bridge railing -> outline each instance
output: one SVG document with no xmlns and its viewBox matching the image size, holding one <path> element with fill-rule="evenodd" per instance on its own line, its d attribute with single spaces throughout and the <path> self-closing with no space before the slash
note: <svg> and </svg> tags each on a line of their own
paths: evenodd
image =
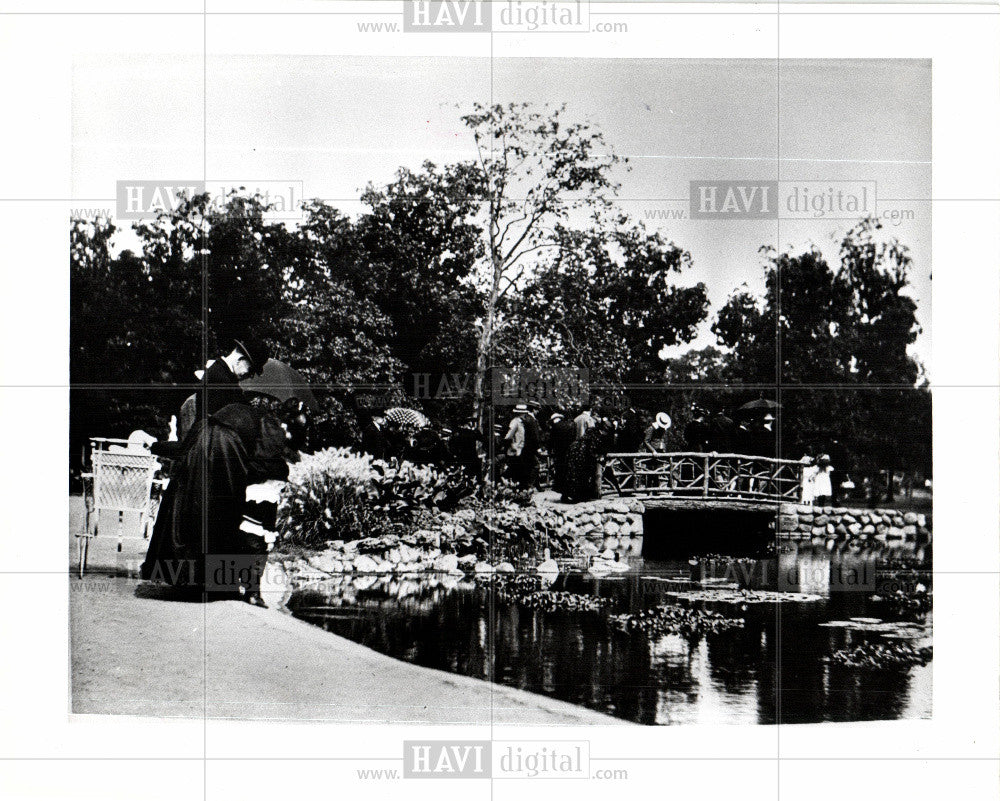
<svg viewBox="0 0 1000 801">
<path fill-rule="evenodd" d="M 607 453 L 601 478 L 601 490 L 604 495 L 623 495 L 753 501 L 798 501 L 801 496 L 802 463 L 792 460 L 739 454 L 686 452 L 652 453 Z"/>
</svg>

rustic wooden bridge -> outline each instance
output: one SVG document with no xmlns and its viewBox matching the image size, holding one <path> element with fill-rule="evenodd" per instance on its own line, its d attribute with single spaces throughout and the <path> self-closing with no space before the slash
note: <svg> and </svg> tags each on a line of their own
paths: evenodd
<svg viewBox="0 0 1000 801">
<path fill-rule="evenodd" d="M 783 502 L 798 502 L 801 496 L 802 463 L 798 461 L 740 454 L 687 452 L 645 453 L 608 453 L 600 479 L 602 497 L 622 496 L 641 497 L 648 504 L 669 506 L 751 508 Z"/>
</svg>

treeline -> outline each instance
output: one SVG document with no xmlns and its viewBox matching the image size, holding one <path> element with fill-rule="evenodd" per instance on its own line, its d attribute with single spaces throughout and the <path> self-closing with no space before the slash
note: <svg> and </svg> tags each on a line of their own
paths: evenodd
<svg viewBox="0 0 1000 801">
<path fill-rule="evenodd" d="M 611 410 L 636 405 L 651 411 L 669 406 L 681 418 L 696 385 L 735 384 L 748 389 L 715 396 L 717 407 L 766 394 L 780 380 L 790 445 L 845 439 L 867 468 L 929 469 L 930 403 L 919 366 L 906 351 L 919 332 L 908 288 L 909 257 L 904 245 L 882 238 L 877 221 L 863 220 L 843 236 L 838 262 L 828 263 L 816 249 L 797 254 L 762 249 L 765 297 L 738 291 L 713 315 L 704 285 L 683 280 L 692 255 L 627 217 L 611 202 L 614 159 L 600 135 L 587 126 L 559 125 L 560 109 L 537 113 L 525 107 L 478 108 L 463 120 L 483 149 L 479 161 L 399 171 L 392 182 L 363 193 L 364 212 L 352 217 L 320 201 L 306 202 L 301 221 L 292 226 L 269 219 L 263 199 L 235 192 L 223 200 L 203 195 L 183 199 L 175 210 L 133 225 L 138 247 L 117 252 L 111 247 L 116 225 L 104 219 L 71 221 L 71 448 L 77 457 L 87 436 L 125 434 L 140 425 L 159 435 L 187 393 L 197 368 L 233 335 L 249 330 L 272 341 L 276 354 L 314 382 L 323 410 L 319 420 L 331 445 L 354 442 L 366 412 L 361 396 L 405 399 L 414 373 L 481 375 L 490 365 L 587 368 L 599 403 Z M 419 403 L 430 416 L 450 424 L 483 403 L 481 396 Z M 709 319 L 719 345 L 664 361 L 663 348 L 688 343 Z M 670 392 L 637 393 L 635 384 L 671 387 Z M 483 140 L 489 131 L 504 131 L 486 151 Z"/>
</svg>

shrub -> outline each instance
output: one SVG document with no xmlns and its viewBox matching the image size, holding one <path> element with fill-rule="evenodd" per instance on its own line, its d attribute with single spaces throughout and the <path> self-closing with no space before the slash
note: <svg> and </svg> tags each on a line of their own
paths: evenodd
<svg viewBox="0 0 1000 801">
<path fill-rule="evenodd" d="M 386 511 L 394 519 L 404 518 L 409 519 L 420 509 L 448 511 L 456 507 L 458 502 L 473 491 L 473 486 L 460 470 L 439 471 L 430 466 L 413 464 L 407 461 L 389 463 L 378 461 L 372 463 L 373 471 L 369 485 L 371 505 Z"/>
<path fill-rule="evenodd" d="M 458 472 L 441 473 L 430 467 L 417 466 L 407 462 L 387 463 L 345 448 L 329 448 L 304 457 L 291 468 L 278 513 L 278 521 L 282 540 L 288 544 L 320 548 L 328 540 L 349 540 L 405 533 L 417 512 L 423 509 L 451 509 L 471 489 Z"/>
</svg>

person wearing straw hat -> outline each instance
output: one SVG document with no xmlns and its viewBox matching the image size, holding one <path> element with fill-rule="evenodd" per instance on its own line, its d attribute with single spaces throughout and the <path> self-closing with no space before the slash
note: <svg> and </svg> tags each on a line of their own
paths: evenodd
<svg viewBox="0 0 1000 801">
<path fill-rule="evenodd" d="M 529 479 L 526 462 L 524 455 L 527 432 L 524 419 L 529 413 L 529 407 L 524 403 L 518 403 L 514 408 L 512 417 L 504 440 L 506 448 L 508 471 L 508 477 L 521 487 L 526 487 Z"/>
<path fill-rule="evenodd" d="M 661 453 L 666 451 L 666 443 L 665 436 L 672 423 L 671 419 L 667 413 L 662 411 L 657 413 L 651 425 L 647 427 L 644 433 L 643 445 L 648 450 L 655 453 L 659 452 Z"/>
</svg>

